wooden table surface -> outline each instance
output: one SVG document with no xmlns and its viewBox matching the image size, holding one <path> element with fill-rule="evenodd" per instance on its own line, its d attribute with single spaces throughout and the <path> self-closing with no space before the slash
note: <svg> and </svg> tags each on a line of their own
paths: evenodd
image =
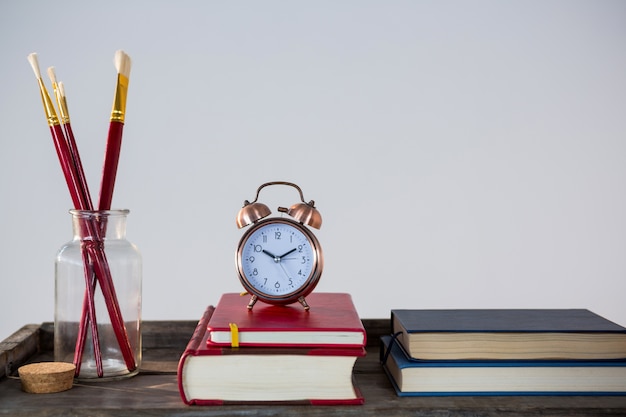
<svg viewBox="0 0 626 417">
<path fill-rule="evenodd" d="M 0 415 L 17 416 L 214 416 L 274 416 L 287 415 L 328 417 L 335 415 L 360 417 L 373 416 L 473 416 L 626 416 L 626 396 L 577 396 L 554 397 L 547 396 L 479 397 L 397 397 L 378 361 L 378 338 L 389 331 L 389 319 L 367 319 L 363 321 L 368 332 L 367 356 L 358 360 L 354 370 L 356 382 L 365 397 L 365 404 L 358 406 L 204 406 L 186 406 L 180 398 L 176 378 L 178 360 L 196 326 L 196 321 L 148 321 L 143 323 L 143 362 L 139 375 L 125 380 L 76 384 L 71 390 L 54 394 L 29 394 L 22 391 L 20 381 L 14 375 L 16 369 L 24 363 L 52 360 L 53 327 L 51 323 L 25 326 L 0 344 Z"/>
</svg>

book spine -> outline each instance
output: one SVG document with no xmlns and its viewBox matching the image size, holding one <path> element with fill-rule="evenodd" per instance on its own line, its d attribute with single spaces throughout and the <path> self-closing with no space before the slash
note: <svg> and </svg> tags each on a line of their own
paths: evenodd
<svg viewBox="0 0 626 417">
<path fill-rule="evenodd" d="M 178 386 L 182 400 L 187 404 L 192 404 L 187 398 L 184 391 L 183 380 L 186 360 L 188 356 L 195 355 L 199 348 L 207 329 L 207 325 L 215 309 L 213 306 L 208 306 L 198 323 L 191 338 L 186 347 L 179 361 L 177 372 Z"/>
</svg>

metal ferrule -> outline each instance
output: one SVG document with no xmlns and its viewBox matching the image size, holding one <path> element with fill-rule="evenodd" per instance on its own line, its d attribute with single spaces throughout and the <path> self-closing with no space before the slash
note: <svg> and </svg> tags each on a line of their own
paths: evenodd
<svg viewBox="0 0 626 417">
<path fill-rule="evenodd" d="M 53 83 L 53 88 L 55 96 L 59 110 L 60 116 L 60 120 L 62 124 L 66 124 L 70 123 L 69 113 L 68 110 L 66 98 L 62 96 L 57 83 Z"/>
<path fill-rule="evenodd" d="M 60 104 L 59 104 L 61 116 L 61 122 L 64 124 L 70 123 L 70 119 L 67 105 L 67 101 L 65 97 L 63 95 L 60 100 Z"/>
<path fill-rule="evenodd" d="M 40 86 L 40 91 L 45 113 L 46 114 L 47 122 L 49 126 L 55 126 L 60 124 L 52 101 L 44 84 L 42 79 L 38 77 L 39 88 Z"/>
<path fill-rule="evenodd" d="M 128 87 L 129 79 L 125 76 L 121 74 L 118 74 L 118 79 L 116 91 L 112 109 L 110 121 L 124 123 L 125 119 L 125 115 L 126 103 Z"/>
</svg>

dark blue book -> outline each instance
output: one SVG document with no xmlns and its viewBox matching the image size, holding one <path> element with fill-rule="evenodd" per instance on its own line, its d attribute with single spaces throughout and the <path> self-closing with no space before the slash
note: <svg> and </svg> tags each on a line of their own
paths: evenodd
<svg viewBox="0 0 626 417">
<path fill-rule="evenodd" d="M 428 310 L 407 310 L 397 309 L 391 311 L 392 332 L 399 333 L 398 339 L 412 358 L 426 360 L 603 360 L 626 359 L 626 328 L 585 309 L 486 309 Z"/>
<path fill-rule="evenodd" d="M 381 362 L 398 396 L 482 396 L 547 395 L 626 395 L 626 361 L 620 360 L 606 361 L 421 361 L 410 358 L 396 339 L 392 344 L 392 336 L 382 336 L 381 341 Z"/>
</svg>

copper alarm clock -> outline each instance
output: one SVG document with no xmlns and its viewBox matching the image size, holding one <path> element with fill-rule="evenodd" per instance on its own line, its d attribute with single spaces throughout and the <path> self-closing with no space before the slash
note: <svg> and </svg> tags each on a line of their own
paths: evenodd
<svg viewBox="0 0 626 417">
<path fill-rule="evenodd" d="M 301 188 L 290 182 L 277 181 L 262 184 L 257 190 L 256 198 L 251 202 L 246 200 L 237 217 L 237 227 L 242 228 L 252 224 L 239 241 L 236 253 L 236 267 L 241 284 L 251 296 L 247 309 L 252 309 L 257 301 L 278 305 L 283 305 L 300 302 L 305 309 L 309 309 L 305 297 L 313 291 L 321 276 L 323 268 L 323 255 L 320 243 L 309 227 L 317 229 L 321 227 L 321 216 L 314 205 L 314 201 L 305 202 Z M 278 206 L 278 212 L 286 214 L 290 217 L 267 217 L 272 213 L 266 205 L 257 201 L 261 190 L 270 185 L 284 185 L 293 187 L 299 192 L 301 201 L 288 208 Z"/>
</svg>

